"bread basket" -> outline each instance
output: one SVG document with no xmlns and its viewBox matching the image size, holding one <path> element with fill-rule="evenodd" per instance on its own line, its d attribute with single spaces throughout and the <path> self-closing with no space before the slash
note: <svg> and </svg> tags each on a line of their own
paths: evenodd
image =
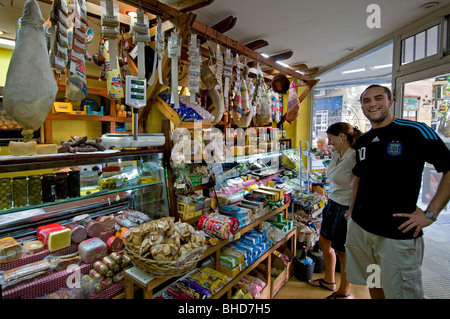
<svg viewBox="0 0 450 319">
<path fill-rule="evenodd" d="M 141 256 L 135 251 L 126 245 L 124 251 L 124 252 L 130 259 L 132 264 L 152 276 L 156 278 L 181 276 L 187 273 L 196 267 L 197 262 L 201 260 L 207 248 L 206 245 L 195 248 L 173 261 L 163 261 L 146 258 Z"/>
</svg>

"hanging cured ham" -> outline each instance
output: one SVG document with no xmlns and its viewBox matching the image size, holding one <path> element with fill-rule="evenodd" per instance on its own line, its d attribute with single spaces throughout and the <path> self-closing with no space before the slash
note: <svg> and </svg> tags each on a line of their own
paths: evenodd
<svg viewBox="0 0 450 319">
<path fill-rule="evenodd" d="M 24 6 L 23 14 L 21 18 L 21 27 L 18 32 L 16 41 L 16 45 L 12 55 L 7 73 L 5 85 L 3 93 L 3 106 L 7 114 L 23 128 L 22 134 L 26 142 L 32 139 L 34 131 L 40 128 L 52 107 L 58 89 L 49 60 L 43 25 L 44 21 L 39 6 L 35 0 L 27 0 Z"/>
</svg>

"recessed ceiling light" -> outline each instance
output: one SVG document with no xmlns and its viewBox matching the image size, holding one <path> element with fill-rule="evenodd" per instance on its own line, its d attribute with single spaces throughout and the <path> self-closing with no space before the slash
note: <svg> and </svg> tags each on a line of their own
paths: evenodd
<svg viewBox="0 0 450 319">
<path fill-rule="evenodd" d="M 1 38 L 0 39 L 0 45 L 5 45 L 11 47 L 15 47 L 15 42 L 16 41 L 7 39 Z"/>
<path fill-rule="evenodd" d="M 381 65 L 373 66 L 373 69 L 379 69 L 392 67 L 392 64 L 383 64 L 385 65 Z"/>
<path fill-rule="evenodd" d="M 345 74 L 354 73 L 366 71 L 366 69 L 364 68 L 358 68 L 360 69 L 355 69 L 351 70 L 343 71 L 340 73 Z"/>
<path fill-rule="evenodd" d="M 432 1 L 434 2 L 428 2 L 420 6 L 420 8 L 425 10 L 428 9 L 435 7 L 439 5 L 439 2 L 438 2 Z"/>
<path fill-rule="evenodd" d="M 0 31 L 0 35 L 4 35 L 7 33 L 5 31 L 1 30 Z"/>
<path fill-rule="evenodd" d="M 276 61 L 276 63 L 284 67 L 289 68 L 289 64 L 287 64 L 281 61 Z"/>
<path fill-rule="evenodd" d="M 133 18 L 137 17 L 137 13 L 134 11 L 126 11 L 125 13 L 129 16 Z"/>
<path fill-rule="evenodd" d="M 260 55 L 265 58 L 269 58 L 269 54 L 265 53 L 261 53 Z"/>
</svg>

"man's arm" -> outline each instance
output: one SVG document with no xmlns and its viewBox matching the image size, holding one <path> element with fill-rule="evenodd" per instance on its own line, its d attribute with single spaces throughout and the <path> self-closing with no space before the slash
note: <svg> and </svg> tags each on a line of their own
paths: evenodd
<svg viewBox="0 0 450 319">
<path fill-rule="evenodd" d="M 442 209 L 446 206 L 450 199 L 450 170 L 444 173 L 438 186 L 435 194 L 431 200 L 429 204 L 427 209 L 434 213 L 434 216 L 437 218 Z M 429 226 L 433 221 L 426 217 L 422 209 L 416 206 L 416 210 L 411 214 L 400 213 L 392 215 L 398 217 L 405 217 L 409 219 L 399 226 L 399 230 L 401 230 L 405 233 L 412 229 L 412 228 L 416 228 L 414 235 L 415 238 L 420 232 L 423 228 Z"/>
</svg>

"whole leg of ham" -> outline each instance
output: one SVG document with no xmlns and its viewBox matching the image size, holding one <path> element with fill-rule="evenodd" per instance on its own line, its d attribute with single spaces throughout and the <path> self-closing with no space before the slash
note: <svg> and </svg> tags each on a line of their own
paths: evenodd
<svg viewBox="0 0 450 319">
<path fill-rule="evenodd" d="M 44 20 L 41 14 L 40 8 L 35 0 L 27 0 L 24 6 L 23 14 L 21 18 L 21 27 L 18 32 L 15 48 L 10 61 L 3 93 L 3 105 L 7 114 L 23 128 L 22 134 L 26 142 L 32 139 L 34 131 L 40 128 L 51 109 L 53 103 L 58 89 L 50 64 L 43 26 Z"/>
</svg>

